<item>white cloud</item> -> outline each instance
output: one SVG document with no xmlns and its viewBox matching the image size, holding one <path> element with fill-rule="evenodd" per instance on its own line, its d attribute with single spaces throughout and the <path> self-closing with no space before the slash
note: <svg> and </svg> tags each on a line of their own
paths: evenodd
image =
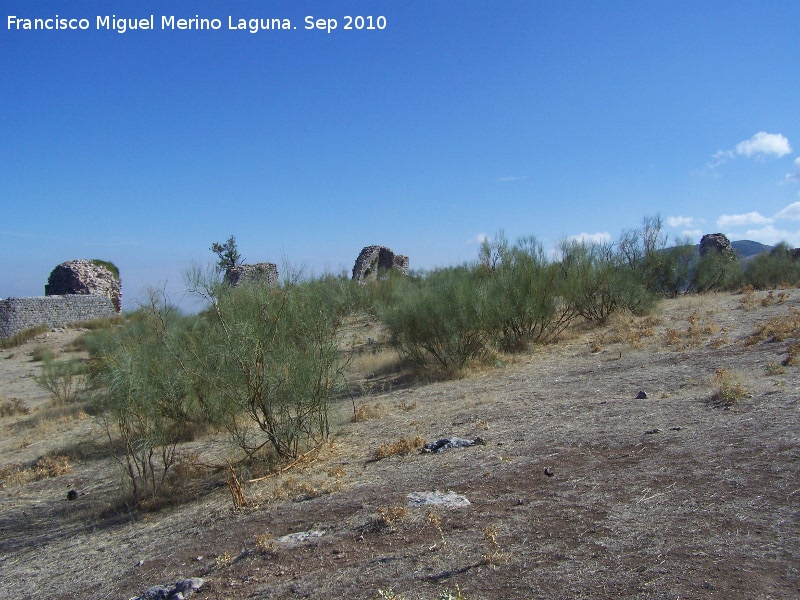
<svg viewBox="0 0 800 600">
<path fill-rule="evenodd" d="M 675 228 L 682 227 L 692 227 L 695 223 L 695 217 L 671 216 L 666 219 L 668 226 Z"/>
<path fill-rule="evenodd" d="M 712 169 L 722 165 L 729 160 L 735 157 L 735 153 L 729 150 L 727 151 L 720 150 L 712 156 L 712 161 L 706 167 Z"/>
<path fill-rule="evenodd" d="M 582 232 L 582 233 L 568 237 L 567 241 L 576 241 L 586 243 L 607 243 L 611 241 L 611 235 L 607 232 L 602 232 L 588 233 Z"/>
<path fill-rule="evenodd" d="M 795 169 L 794 173 L 787 174 L 785 178 L 787 182 L 796 181 L 800 181 L 800 156 L 794 160 Z"/>
<path fill-rule="evenodd" d="M 747 213 L 732 215 L 728 215 L 724 214 L 717 219 L 717 226 L 721 228 L 727 228 L 748 225 L 756 225 L 773 223 L 774 219 L 765 217 L 756 211 Z"/>
<path fill-rule="evenodd" d="M 703 229 L 690 229 L 688 230 L 684 230 L 681 232 L 681 236 L 690 238 L 690 239 L 699 241 L 703 234 Z"/>
<path fill-rule="evenodd" d="M 792 232 L 784 229 L 778 229 L 771 225 L 767 225 L 759 229 L 752 229 L 745 232 L 744 237 L 740 236 L 735 239 L 749 239 L 770 245 L 774 245 L 782 241 L 787 241 L 790 245 L 795 247 L 800 246 L 800 231 L 796 231 Z"/>
<path fill-rule="evenodd" d="M 482 244 L 486 241 L 490 241 L 490 237 L 484 233 L 480 233 L 466 242 L 470 245 L 478 244 L 478 245 Z"/>
<path fill-rule="evenodd" d="M 719 150 L 712 157 L 706 168 L 713 169 L 738 156 L 763 160 L 767 158 L 779 158 L 792 152 L 792 148 L 788 139 L 780 133 L 773 134 L 761 131 L 749 138 L 738 143 L 733 150 Z"/>
<path fill-rule="evenodd" d="M 788 139 L 780 134 L 771 134 L 761 131 L 756 134 L 749 139 L 738 143 L 735 148 L 737 155 L 759 158 L 774 157 L 778 158 L 790 153 L 792 150 Z"/>
<path fill-rule="evenodd" d="M 800 220 L 800 202 L 796 202 L 791 204 L 775 214 L 775 220 Z"/>
</svg>

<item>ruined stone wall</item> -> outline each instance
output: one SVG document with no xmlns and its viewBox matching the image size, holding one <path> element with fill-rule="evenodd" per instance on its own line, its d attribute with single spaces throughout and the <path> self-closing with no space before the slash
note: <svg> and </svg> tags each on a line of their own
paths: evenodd
<svg viewBox="0 0 800 600">
<path fill-rule="evenodd" d="M 376 279 L 383 273 L 392 269 L 396 270 L 404 275 L 408 275 L 409 265 L 409 260 L 407 256 L 396 254 L 390 249 L 383 246 L 374 245 L 363 248 L 356 260 L 352 273 L 352 278 L 362 282 Z"/>
<path fill-rule="evenodd" d="M 277 265 L 273 263 L 264 262 L 266 263 L 248 264 L 238 265 L 227 269 L 224 278 L 225 282 L 235 287 L 240 285 L 265 282 L 269 284 L 273 284 L 277 283 L 279 279 Z"/>
<path fill-rule="evenodd" d="M 109 269 L 90 260 L 72 260 L 62 263 L 54 268 L 49 277 L 48 282 L 45 287 L 45 296 L 78 294 L 83 295 L 100 295 L 109 297 L 119 313 L 121 309 L 121 283 Z"/>
<path fill-rule="evenodd" d="M 93 295 L 62 295 L 36 297 L 8 298 L 0 301 L 0 339 L 10 337 L 23 330 L 41 325 L 46 325 L 52 327 L 62 327 L 70 323 L 106 317 L 114 317 L 117 313 L 111 299 L 107 296 Z"/>
</svg>

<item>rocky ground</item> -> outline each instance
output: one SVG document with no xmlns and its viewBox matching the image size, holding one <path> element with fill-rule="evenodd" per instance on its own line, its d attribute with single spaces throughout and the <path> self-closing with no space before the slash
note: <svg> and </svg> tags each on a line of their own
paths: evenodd
<svg viewBox="0 0 800 600">
<path fill-rule="evenodd" d="M 172 504 L 148 513 L 125 509 L 124 477 L 111 457 L 102 425 L 81 402 L 60 406 L 34 382 L 41 363 L 31 361 L 31 353 L 45 345 L 68 357 L 82 354 L 64 350 L 81 332 L 54 333 L 0 353 L 0 402 L 31 410 L 0 417 L 0 598 L 132 598 L 153 585 L 201 576 L 206 582 L 192 598 L 438 598 L 447 593 L 468 598 L 795 598 L 800 596 L 800 367 L 790 365 L 797 341 L 800 289 L 772 293 L 710 295 L 666 301 L 648 318 L 619 318 L 605 328 L 572 332 L 569 339 L 519 357 L 505 357 L 456 381 L 410 383 L 380 366 L 380 356 L 353 362 L 362 395 L 355 399 L 358 421 L 350 397 L 336 404 L 332 443 L 281 474 L 249 483 L 258 473 L 239 472 L 247 507 L 235 508 L 225 479 L 232 449 L 222 436 L 207 436 L 183 447 L 184 485 L 175 488 Z M 397 454 L 404 446 L 451 436 L 485 440 L 485 444 L 430 453 Z M 465 507 L 409 506 L 409 493 L 449 491 L 470 501 Z"/>
</svg>

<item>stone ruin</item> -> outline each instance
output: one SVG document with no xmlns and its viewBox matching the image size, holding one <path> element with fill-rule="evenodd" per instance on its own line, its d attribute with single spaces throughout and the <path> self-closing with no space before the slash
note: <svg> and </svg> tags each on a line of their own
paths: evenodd
<svg viewBox="0 0 800 600">
<path fill-rule="evenodd" d="M 80 295 L 87 295 L 104 296 L 109 297 L 117 313 L 121 311 L 121 284 L 117 276 L 106 267 L 89 260 L 72 260 L 60 264 L 53 269 L 45 286 L 45 296 Z"/>
<path fill-rule="evenodd" d="M 393 269 L 404 275 L 408 275 L 409 267 L 409 259 L 407 256 L 396 254 L 388 247 L 374 245 L 363 248 L 358 257 L 353 268 L 352 279 L 362 282 L 373 280 L 377 280 L 379 277 Z"/>
<path fill-rule="evenodd" d="M 704 256 L 707 252 L 714 251 L 726 256 L 732 260 L 736 260 L 736 253 L 733 249 L 730 241 L 723 233 L 715 233 L 713 234 L 707 234 L 703 236 L 700 243 L 699 252 L 700 256 Z"/>
<path fill-rule="evenodd" d="M 273 284 L 277 283 L 279 279 L 277 265 L 273 263 L 263 263 L 238 265 L 227 269 L 224 277 L 224 281 L 231 286 L 236 287 L 241 285 L 265 282 L 269 284 Z"/>
</svg>

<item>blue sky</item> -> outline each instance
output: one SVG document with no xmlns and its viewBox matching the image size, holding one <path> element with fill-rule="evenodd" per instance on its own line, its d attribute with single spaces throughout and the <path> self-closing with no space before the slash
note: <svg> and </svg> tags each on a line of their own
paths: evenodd
<svg viewBox="0 0 800 600">
<path fill-rule="evenodd" d="M 721 231 L 732 238 L 800 246 L 800 81 L 798 77 L 800 2 L 703 2 L 377 1 L 53 1 L 3 0 L 0 39 L 3 73 L 0 79 L 0 194 L 2 198 L 0 297 L 41 295 L 51 268 L 67 259 L 108 259 L 120 266 L 125 307 L 133 307 L 146 286 L 164 286 L 178 299 L 188 263 L 213 261 L 210 245 L 234 235 L 247 262 L 289 262 L 313 272 L 350 270 L 362 246 L 379 243 L 409 256 L 412 268 L 425 269 L 476 259 L 478 239 L 502 229 L 510 239 L 535 234 L 548 249 L 569 235 L 614 241 L 623 229 L 637 227 L 645 215 L 662 214 L 671 238 Z M 24 30 L 8 18 L 48 18 L 87 19 L 87 30 Z M 288 18 L 293 29 L 252 32 L 229 29 L 229 19 Z M 129 19 L 154 17 L 155 30 L 97 30 L 97 18 L 108 15 Z M 220 30 L 162 30 L 162 17 L 194 18 L 220 19 Z M 383 30 L 344 30 L 346 15 L 385 16 Z M 305 30 L 307 16 L 337 20 L 337 30 Z"/>
</svg>

